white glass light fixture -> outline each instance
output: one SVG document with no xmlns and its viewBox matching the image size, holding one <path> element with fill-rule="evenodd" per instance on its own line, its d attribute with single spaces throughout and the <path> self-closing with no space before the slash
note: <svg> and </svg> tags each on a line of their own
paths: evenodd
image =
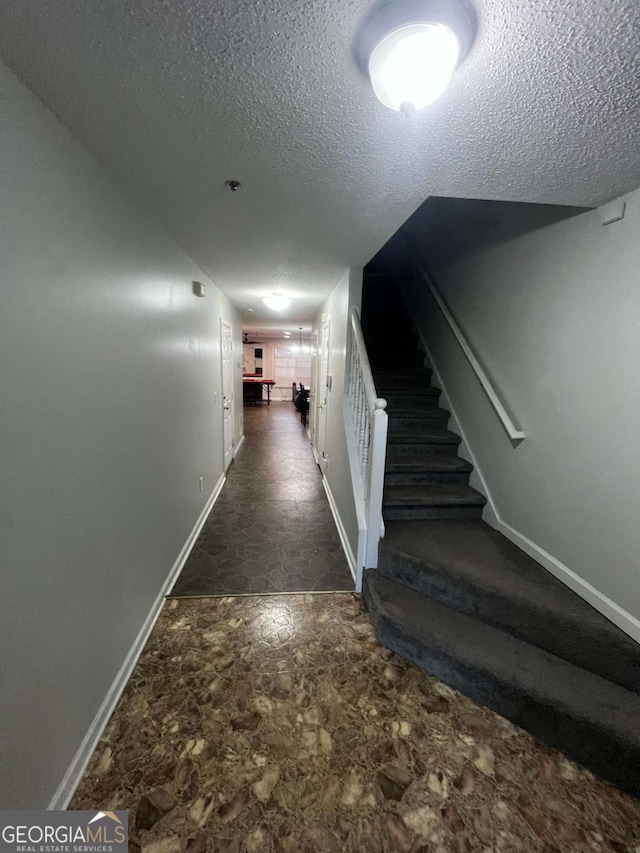
<svg viewBox="0 0 640 853">
<path fill-rule="evenodd" d="M 384 36 L 373 49 L 369 61 L 369 73 L 374 93 L 385 106 L 409 114 L 430 104 L 442 94 L 448 85 L 459 60 L 461 45 L 454 31 L 444 24 L 428 22 L 418 22 L 397 28 Z"/>
<path fill-rule="evenodd" d="M 279 311 L 285 310 L 292 303 L 292 299 L 284 296 L 280 293 L 274 292 L 271 296 L 263 298 L 263 301 L 266 306 L 272 310 Z"/>
<path fill-rule="evenodd" d="M 354 45 L 354 57 L 362 73 L 369 78 L 375 94 L 385 107 L 410 115 L 435 101 L 446 89 L 455 71 L 470 50 L 476 31 L 476 19 L 474 10 L 469 0 L 387 0 L 374 6 L 362 23 Z"/>
</svg>

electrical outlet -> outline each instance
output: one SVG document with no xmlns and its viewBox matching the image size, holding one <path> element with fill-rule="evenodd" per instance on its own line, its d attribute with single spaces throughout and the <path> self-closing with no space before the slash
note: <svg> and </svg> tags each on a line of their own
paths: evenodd
<svg viewBox="0 0 640 853">
<path fill-rule="evenodd" d="M 202 475 L 199 479 L 199 484 L 200 492 L 203 492 L 204 490 L 204 478 Z"/>
</svg>

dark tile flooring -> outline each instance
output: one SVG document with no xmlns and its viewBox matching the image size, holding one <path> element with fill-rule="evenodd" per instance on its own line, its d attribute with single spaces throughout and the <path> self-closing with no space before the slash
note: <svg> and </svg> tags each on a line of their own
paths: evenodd
<svg viewBox="0 0 640 853">
<path fill-rule="evenodd" d="M 352 590 L 354 585 L 310 445 L 299 416 L 291 403 L 273 403 L 269 406 L 244 407 L 245 443 L 229 470 L 227 480 L 171 593 L 171 597 L 252 593 Z"/>
</svg>

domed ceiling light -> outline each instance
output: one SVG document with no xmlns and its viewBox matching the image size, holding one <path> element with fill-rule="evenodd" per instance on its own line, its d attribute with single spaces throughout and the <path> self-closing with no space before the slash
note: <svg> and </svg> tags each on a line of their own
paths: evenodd
<svg viewBox="0 0 640 853">
<path fill-rule="evenodd" d="M 397 0 L 376 7 L 363 26 L 356 47 L 356 59 L 362 71 L 368 75 L 375 94 L 386 107 L 409 115 L 433 102 L 444 92 L 455 70 L 469 50 L 475 33 L 475 19 L 471 7 L 463 0 Z"/>
<path fill-rule="evenodd" d="M 263 301 L 266 306 L 272 310 L 279 311 L 285 310 L 292 303 L 292 299 L 284 296 L 280 293 L 274 292 L 271 296 L 263 298 Z"/>
</svg>

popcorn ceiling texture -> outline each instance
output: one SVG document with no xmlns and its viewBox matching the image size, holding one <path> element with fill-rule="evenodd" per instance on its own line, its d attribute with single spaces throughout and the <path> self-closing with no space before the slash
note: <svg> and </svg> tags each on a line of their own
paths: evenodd
<svg viewBox="0 0 640 853">
<path fill-rule="evenodd" d="M 353 0 L 228 0 L 151 0 L 95 2 L 84 0 L 0 0 L 0 50 L 8 63 L 74 133 L 143 203 L 153 207 L 179 242 L 217 283 L 242 304 L 267 288 L 286 288 L 296 295 L 298 316 L 310 316 L 347 266 L 365 263 L 428 195 L 440 195 L 594 206 L 640 185 L 640 6 L 628 0 L 475 0 L 480 29 L 471 52 L 441 100 L 410 121 L 382 107 L 352 61 L 352 43 L 370 4 Z M 242 180 L 242 191 L 232 194 L 223 188 L 227 177 Z"/>
</svg>

